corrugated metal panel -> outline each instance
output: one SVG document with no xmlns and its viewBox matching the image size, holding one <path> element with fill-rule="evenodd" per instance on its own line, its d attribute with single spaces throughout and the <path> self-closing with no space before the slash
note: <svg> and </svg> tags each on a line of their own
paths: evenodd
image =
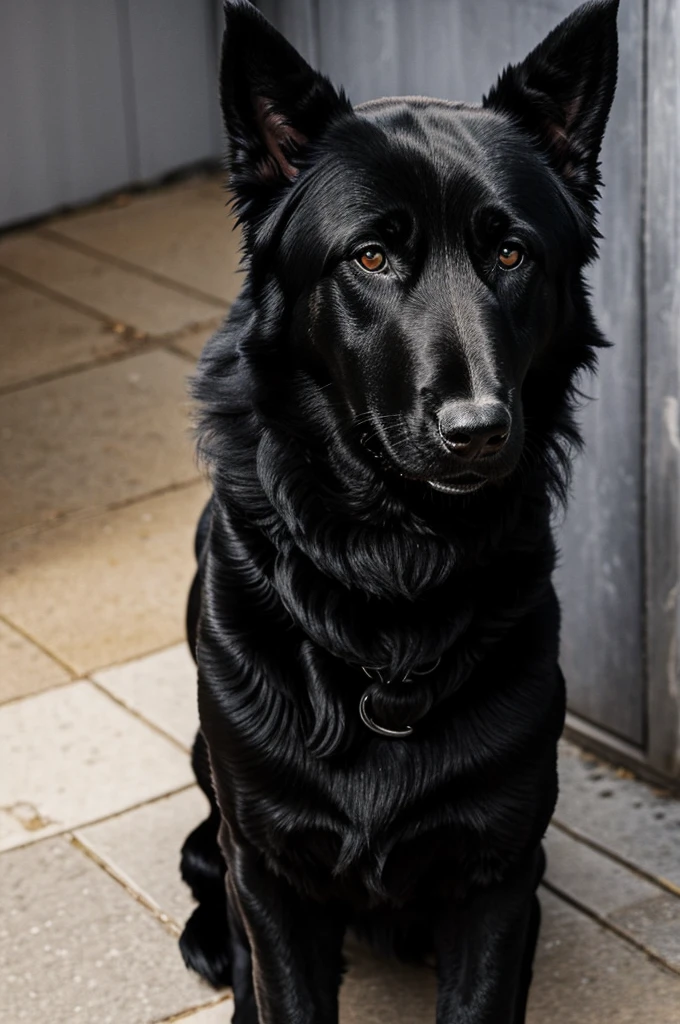
<svg viewBox="0 0 680 1024">
<path fill-rule="evenodd" d="M 38 215 L 61 205 L 82 202 L 129 183 L 152 178 L 184 165 L 219 155 L 221 140 L 217 101 L 216 6 L 213 0 L 4 0 L 0 7 L 0 225 Z"/>
<path fill-rule="evenodd" d="M 57 205 L 76 202 L 122 185 L 129 178 L 129 156 L 124 114 L 117 10 L 111 0 L 61 0 L 57 3 L 44 0 L 4 0 L 0 8 L 0 190 L 0 223 L 18 220 L 43 212 Z"/>
<path fill-rule="evenodd" d="M 218 106 L 217 67 L 215 56 L 216 17 L 213 3 L 203 0 L 128 0 L 132 79 L 137 142 L 138 175 L 142 178 L 154 177 L 182 165 L 214 156 L 220 149 Z"/>
</svg>

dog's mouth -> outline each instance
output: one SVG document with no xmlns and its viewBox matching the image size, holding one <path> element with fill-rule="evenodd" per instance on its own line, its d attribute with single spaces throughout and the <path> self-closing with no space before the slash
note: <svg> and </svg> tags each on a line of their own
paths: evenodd
<svg viewBox="0 0 680 1024">
<path fill-rule="evenodd" d="M 478 490 L 488 482 L 487 478 L 475 473 L 469 472 L 456 475 L 455 477 L 446 478 L 442 480 L 427 480 L 428 485 L 436 490 L 444 493 L 458 495 L 471 494 Z"/>
<path fill-rule="evenodd" d="M 418 476 L 412 476 L 399 468 L 376 441 L 374 437 L 365 435 L 360 438 L 362 445 L 369 454 L 388 472 L 419 483 L 424 484 L 439 492 L 452 495 L 465 495 L 474 493 L 483 487 L 488 481 L 488 477 L 475 472 L 465 472 L 443 477 L 439 479 L 431 479 Z"/>
</svg>

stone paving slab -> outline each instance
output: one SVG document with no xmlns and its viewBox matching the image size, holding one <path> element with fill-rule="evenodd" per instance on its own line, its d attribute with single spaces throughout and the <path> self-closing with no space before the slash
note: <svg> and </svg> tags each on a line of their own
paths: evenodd
<svg viewBox="0 0 680 1024">
<path fill-rule="evenodd" d="M 198 477 L 189 425 L 187 386 L 188 368 L 184 359 L 172 353 L 156 350 L 101 367 L 96 367 L 0 397 L 0 437 L 12 433 L 14 439 L 0 450 L 0 473 L 4 487 L 4 499 L 0 506 L 0 531 L 10 531 L 40 521 L 61 517 L 66 513 L 121 502 Z"/>
<path fill-rule="evenodd" d="M 215 998 L 211 989 L 184 968 L 175 940 L 153 916 L 81 852 L 60 838 L 1 855 L 0 887 L 3 916 L 0 926 L 0 972 L 4 981 L 0 990 L 0 1019 L 7 1024 L 77 1024 L 146 1024 Z"/>
<path fill-rule="evenodd" d="M 97 672 L 93 677 L 95 681 L 128 707 L 133 709 L 171 736 L 188 749 L 192 746 L 198 726 L 197 691 L 197 671 L 186 642 L 171 648 L 128 663 Z"/>
<path fill-rule="evenodd" d="M 0 776 L 0 849 L 6 849 L 96 820 L 178 789 L 194 781 L 188 757 L 170 741 L 120 707 L 85 680 L 0 707 L 0 747 L 3 767 Z"/>
<path fill-rule="evenodd" d="M 581 751 L 573 744 L 563 741 L 560 745 L 560 797 L 554 818 L 579 834 L 585 836 L 635 865 L 641 870 L 667 881 L 680 893 L 680 802 L 664 791 L 649 786 Z"/>
<path fill-rule="evenodd" d="M 678 1024 L 678 1008 L 680 1004 L 680 977 L 655 964 L 643 954 L 592 920 L 544 890 L 541 894 L 543 919 L 526 1024 L 642 1024 Z"/>
<path fill-rule="evenodd" d="M 545 841 L 548 863 L 546 881 L 561 894 L 576 902 L 580 906 L 616 925 L 668 964 L 680 967 L 680 898 L 662 891 L 659 887 L 595 850 L 553 827 L 549 831 Z"/>
<path fill-rule="evenodd" d="M 661 893 L 657 886 L 599 852 L 579 842 L 553 826 L 549 830 L 544 842 L 548 860 L 546 879 L 569 897 L 587 906 L 601 916 L 607 917 L 635 903 L 657 897 Z"/>
<path fill-rule="evenodd" d="M 0 274 L 0 388 L 14 386 L 35 378 L 81 367 L 99 359 L 125 352 L 128 347 L 121 336 L 97 318 L 74 309 L 4 277 Z"/>
<path fill-rule="evenodd" d="M 91 210 L 51 221 L 49 230 L 87 245 L 100 252 L 126 261 L 227 302 L 233 301 L 241 284 L 241 276 L 238 272 L 240 235 L 227 208 L 229 198 L 219 177 L 197 178 L 173 187 L 131 198 L 129 202 Z"/>
<path fill-rule="evenodd" d="M 179 1018 L 175 1016 L 156 1022 L 156 1024 L 198 1024 L 230 1024 L 233 1016 L 234 1005 L 232 998 L 227 998 L 217 1004 L 217 1005 L 202 1009 L 194 1013 L 190 1013 Z"/>
<path fill-rule="evenodd" d="M 0 673 L 0 703 L 39 692 L 68 681 L 72 678 L 66 670 L 43 651 L 7 624 L 0 620 L 0 665 L 2 669 Z"/>
<path fill-rule="evenodd" d="M 91 517 L 67 521 L 37 532 L 0 537 L 0 613 L 55 654 L 78 674 L 136 657 L 181 641 L 184 635 L 184 606 L 194 570 L 193 541 L 196 521 L 207 498 L 207 485 L 202 482 Z"/>
<path fill-rule="evenodd" d="M 109 321 L 127 325 L 136 331 L 153 335 L 163 335 L 215 318 L 215 304 L 158 283 L 106 261 L 94 258 L 34 232 L 6 235 L 0 242 L 0 266 L 50 289 L 53 293 L 75 300 Z"/>
<path fill-rule="evenodd" d="M 208 801 L 196 786 L 192 788 L 127 812 L 109 820 L 80 829 L 76 833 L 77 838 L 107 864 L 118 877 L 124 878 L 131 888 L 140 894 L 181 929 L 195 905 L 189 889 L 181 879 L 179 871 L 180 850 L 187 835 L 208 815 Z"/>
<path fill-rule="evenodd" d="M 623 928 L 661 956 L 665 962 L 671 965 L 680 972 L 680 898 L 664 892 L 642 902 L 621 909 L 611 915 L 611 920 Z"/>
</svg>

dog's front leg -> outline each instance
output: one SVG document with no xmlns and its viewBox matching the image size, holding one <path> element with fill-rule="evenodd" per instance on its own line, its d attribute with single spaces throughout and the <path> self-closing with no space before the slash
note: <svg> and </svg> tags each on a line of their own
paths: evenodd
<svg viewBox="0 0 680 1024">
<path fill-rule="evenodd" d="M 287 882 L 268 871 L 254 852 L 243 848 L 232 848 L 229 853 L 228 896 L 230 906 L 232 942 L 239 946 L 234 961 L 235 1024 L 338 1024 L 338 991 L 342 973 L 342 944 L 345 926 L 339 914 L 333 909 L 302 898 Z M 256 1019 L 252 1011 L 253 992 L 258 1014 Z"/>
<path fill-rule="evenodd" d="M 526 1004 L 540 917 L 540 910 L 535 891 L 543 872 L 544 861 L 540 847 L 519 872 L 502 884 L 475 893 L 462 905 L 452 907 L 438 921 L 435 934 L 438 972 L 437 1024 L 524 1024 Z"/>
</svg>

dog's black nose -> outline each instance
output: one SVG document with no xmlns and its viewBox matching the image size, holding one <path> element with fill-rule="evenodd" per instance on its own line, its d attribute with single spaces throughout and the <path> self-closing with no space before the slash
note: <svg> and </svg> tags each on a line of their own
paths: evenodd
<svg viewBox="0 0 680 1024">
<path fill-rule="evenodd" d="M 439 432 L 446 446 L 459 457 L 468 460 L 490 456 L 500 451 L 508 440 L 511 424 L 510 414 L 505 405 L 500 402 L 477 403 L 469 400 L 458 400 L 447 403 L 439 412 Z"/>
</svg>

